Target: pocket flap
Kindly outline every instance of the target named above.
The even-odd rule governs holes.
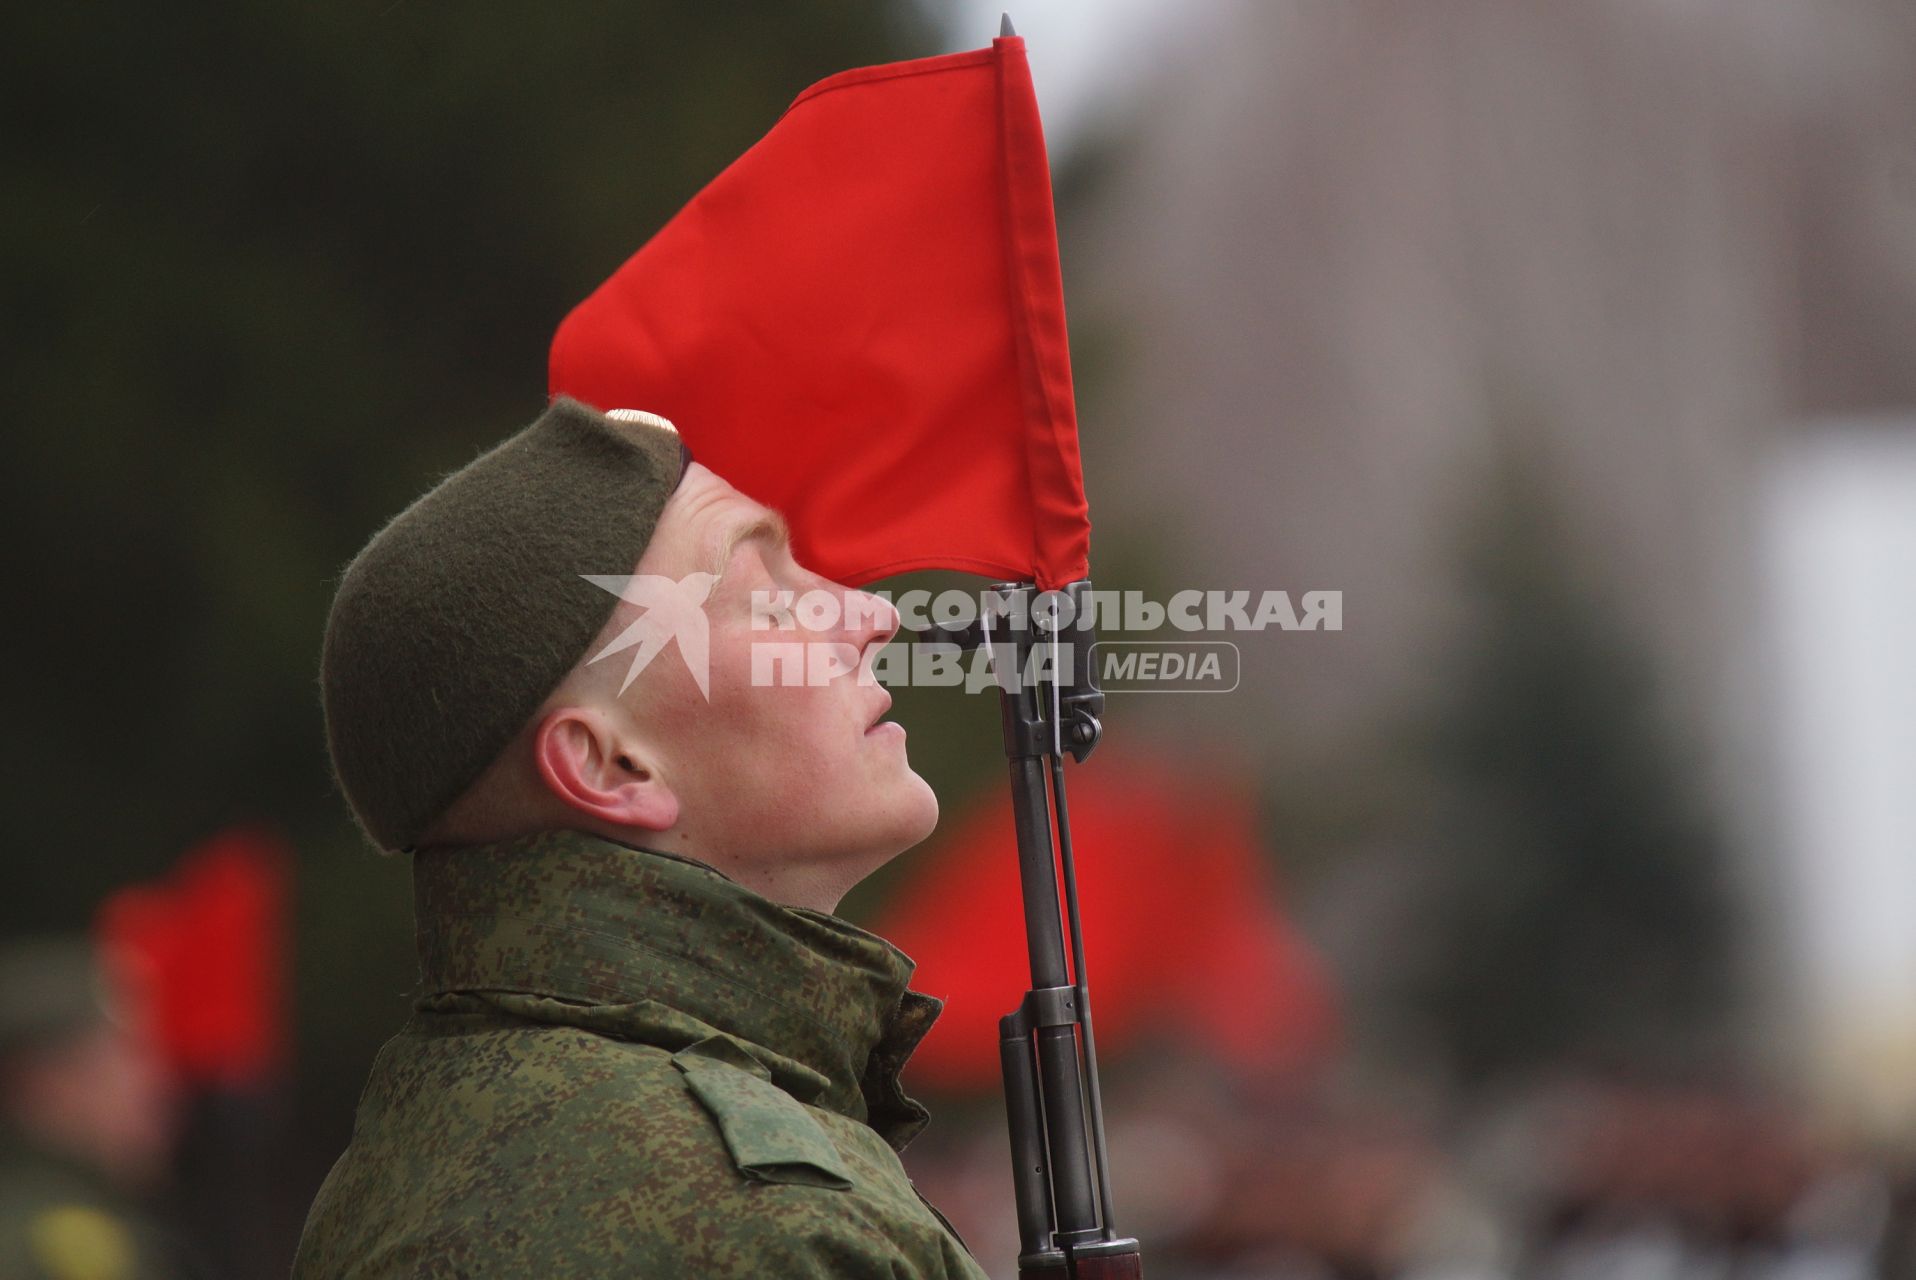
[[[836,1148],[819,1123],[794,1098],[746,1066],[732,1064],[736,1055],[729,1044],[715,1053],[707,1052],[708,1040],[681,1052],[672,1058],[694,1096],[717,1123],[730,1154],[741,1173],[760,1181],[792,1183],[848,1189],[853,1183]]]

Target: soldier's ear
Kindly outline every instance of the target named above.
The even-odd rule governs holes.
[[[678,822],[679,803],[644,746],[619,733],[616,726],[599,707],[567,706],[550,711],[538,724],[533,743],[534,761],[545,787],[559,802],[578,812],[617,826],[652,831],[666,831]]]

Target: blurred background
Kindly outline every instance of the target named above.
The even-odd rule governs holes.
[[[1101,751],[1071,775],[1121,1226],[1144,1239],[1150,1275],[1172,1277],[1883,1277],[1916,1275],[1916,321],[1916,11],[1901,0],[1437,0],[1037,0],[1016,8],[1050,133],[1099,588],[1342,591],[1342,631],[1242,634],[1242,683],[1228,695],[1112,695]],[[918,0],[539,7],[390,0],[273,8],[215,0],[185,13],[113,2],[19,8],[2,42],[8,462],[0,471],[11,599],[1,766],[12,833],[0,886],[0,1274],[283,1275],[308,1201],[342,1147],[372,1054],[407,1018],[413,980],[408,867],[362,846],[328,777],[313,676],[334,576],[370,533],[434,479],[537,414],[557,320],[814,81],[841,68],[984,45],[1002,5]],[[996,708],[988,698],[929,688],[900,693],[916,762],[944,801],[942,831],[845,904],[921,959],[919,986],[951,1002],[907,1079],[938,1115],[907,1163],[995,1275],[1014,1273],[1008,1157],[988,1027],[1021,993]]]

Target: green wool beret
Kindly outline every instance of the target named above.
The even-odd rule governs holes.
[[[336,779],[361,826],[382,850],[406,850],[497,758],[606,625],[618,600],[580,575],[631,573],[688,461],[680,439],[662,420],[616,411],[613,418],[561,396],[535,422],[446,477],[382,528],[345,568],[331,607],[322,647],[320,681],[328,744]]]

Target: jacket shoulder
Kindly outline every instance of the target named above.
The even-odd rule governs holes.
[[[295,1265],[295,1276],[505,1275],[552,1244],[579,1255],[577,1275],[609,1260],[589,1253],[614,1225],[594,1218],[626,1192],[675,1176],[712,1180],[730,1168],[664,1050],[572,1027],[462,1018],[433,1018],[416,1021],[381,1049],[360,1102],[351,1141],[324,1183],[309,1213]]]
[[[872,1164],[861,1144],[840,1143],[803,1104],[722,1054],[672,1052],[574,1027],[517,1023],[409,1029],[382,1050],[363,1099],[353,1139],[316,1200],[301,1243],[295,1276],[527,1275],[874,1276],[890,1278],[947,1275],[912,1263],[909,1236],[940,1251],[903,1199],[914,1195],[902,1175]]]

